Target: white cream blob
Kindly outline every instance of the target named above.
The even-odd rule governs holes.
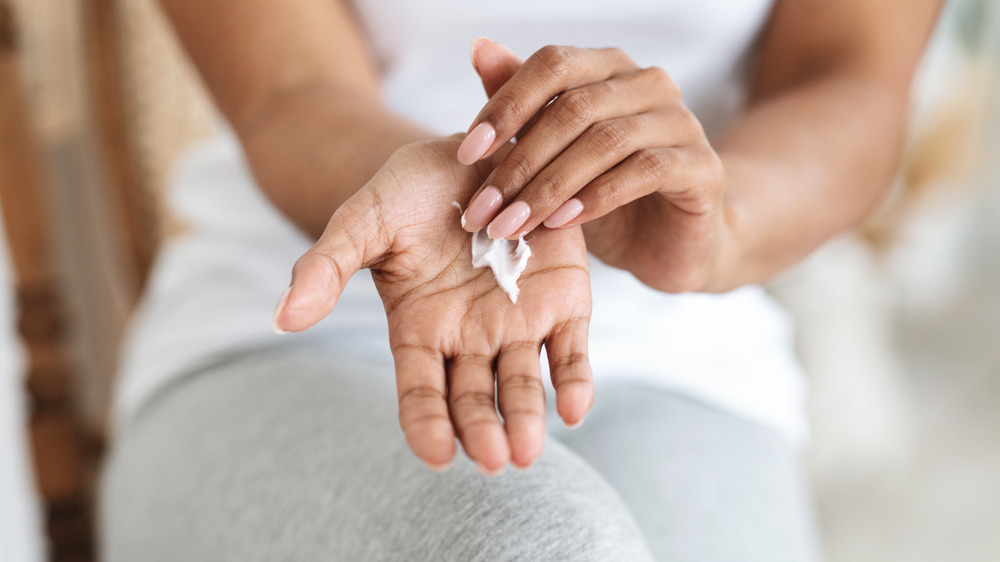
[[[472,264],[475,268],[490,267],[500,288],[506,292],[513,303],[517,302],[519,291],[517,281],[524,270],[532,253],[529,246],[522,236],[516,241],[503,239],[495,240],[488,237],[485,227],[472,235]],[[462,208],[456,200],[453,204],[461,212]],[[461,219],[463,228],[465,225],[464,213]]]

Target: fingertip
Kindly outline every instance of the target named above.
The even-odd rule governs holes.
[[[276,333],[281,334],[301,332],[315,325],[329,314],[335,306],[336,297],[328,295],[318,295],[310,293],[306,287],[289,287],[288,294],[283,297],[284,303],[279,302],[280,310],[276,309],[272,327]]]
[[[273,327],[276,332],[299,332],[307,329],[325,318],[335,307],[347,279],[340,279],[344,267],[333,264],[334,259],[311,251],[300,258],[293,270],[292,283],[279,300],[273,318]]]
[[[427,468],[433,472],[440,473],[444,473],[448,471],[452,465],[452,461],[442,464],[436,464],[424,461]]]
[[[522,469],[528,469],[540,455],[544,447],[545,433],[544,427],[532,427],[525,424],[519,424],[519,426],[512,427],[508,426],[508,433],[511,444],[511,463],[516,467]]]
[[[511,450],[506,436],[499,425],[489,424],[483,424],[475,428],[462,432],[461,441],[466,454],[479,465],[484,466],[489,472],[501,471],[506,464],[511,460]]]
[[[485,42],[490,41],[487,37],[483,36],[479,36],[473,40],[470,46],[469,57],[474,68],[478,73],[479,69],[476,58],[476,54],[480,46]]]
[[[480,57],[487,56],[487,63],[500,64],[498,63],[509,62],[519,65],[524,62],[520,57],[504,44],[488,38],[484,36],[480,36],[474,40],[470,48],[470,56],[473,60],[473,64],[477,69],[480,62]],[[483,48],[487,48],[484,52]]]
[[[494,218],[487,227],[487,235],[492,239],[516,239],[520,235],[522,229],[529,219],[532,211],[530,206],[524,201],[518,200],[509,205]]]
[[[479,161],[487,152],[492,146],[496,139],[497,133],[495,128],[489,122],[481,122],[468,133],[460,145],[457,152],[457,158],[460,164],[465,165],[472,165]]]
[[[582,422],[584,417],[593,405],[594,397],[593,385],[589,382],[576,381],[562,385],[557,393],[557,412],[567,427],[578,427]]]
[[[489,477],[493,477],[498,476],[504,473],[506,469],[506,464],[502,464],[496,467],[491,468],[491,467],[481,463],[477,462],[476,465],[478,471],[484,476]]]
[[[473,233],[478,231],[485,227],[496,215],[503,203],[503,194],[496,186],[488,185],[472,198],[467,209],[463,215],[463,228],[468,232]]]
[[[433,470],[440,472],[445,471],[452,463],[457,450],[454,434],[450,427],[445,427],[445,424],[428,424],[421,427],[419,431],[409,431],[405,432],[406,441],[415,455]]]
[[[550,215],[543,223],[548,228],[553,229],[562,228],[575,219],[581,214],[584,209],[583,203],[577,198],[572,198],[565,202]]]
[[[288,299],[289,294],[291,290],[291,286],[290,286],[284,290],[279,298],[274,311],[272,319],[272,328],[276,335],[288,334],[288,331],[281,328],[280,320]]]

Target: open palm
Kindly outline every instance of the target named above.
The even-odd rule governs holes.
[[[401,426],[414,453],[432,466],[448,464],[454,454],[457,435],[467,454],[489,473],[501,469],[509,459],[519,466],[527,466],[540,454],[544,440],[544,396],[539,363],[541,344],[545,344],[560,415],[568,425],[579,422],[594,400],[586,348],[591,305],[586,249],[581,229],[537,230],[528,239],[534,252],[519,282],[521,293],[515,305],[499,287],[489,269],[471,266],[471,239],[459,224],[459,214],[451,201],[465,203],[489,172],[490,161],[473,167],[460,166],[454,157],[458,140],[440,140],[412,144],[397,151],[369,183],[335,213],[319,241],[295,265],[291,289],[276,318],[277,325],[294,332],[308,328],[330,312],[350,276],[362,267],[370,268],[387,313],[390,343],[395,361]]]

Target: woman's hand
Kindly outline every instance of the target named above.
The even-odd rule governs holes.
[[[489,268],[472,268],[470,235],[462,230],[453,201],[465,202],[487,172],[490,161],[474,166],[459,166],[453,159],[458,139],[413,143],[397,151],[367,185],[336,211],[321,238],[294,266],[291,286],[275,310],[276,328],[300,332],[330,313],[349,278],[362,267],[370,268],[387,313],[391,349],[395,360],[401,426],[414,453],[433,467],[448,464],[454,455],[456,434],[467,453],[487,474],[500,470],[510,460],[521,468],[530,465],[543,449],[545,405],[539,362],[540,347],[545,343],[560,416],[569,426],[580,422],[594,400],[587,350],[587,336],[591,307],[586,251],[580,228],[538,232],[527,238],[534,251],[519,282],[521,293],[515,305],[498,286]]]
[[[696,117],[685,107],[680,90],[665,72],[657,68],[640,68],[618,49],[587,49],[547,46],[522,63],[501,45],[481,38],[472,47],[473,62],[490,96],[459,149],[458,160],[465,165],[490,156],[517,134],[519,141],[483,183],[466,212],[466,230],[474,231],[486,225],[493,238],[513,238],[543,225],[554,228],[582,225],[632,203],[626,211],[588,226],[588,244],[592,252],[613,265],[624,267],[639,265],[639,277],[663,290],[680,291],[705,288],[718,264],[725,227],[723,200],[724,175],[722,165]],[[656,263],[658,275],[646,265]]]

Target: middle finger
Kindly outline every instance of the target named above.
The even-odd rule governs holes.
[[[496,409],[493,361],[492,356],[467,354],[458,356],[448,361],[448,398],[450,414],[457,434],[468,456],[476,462],[482,472],[492,475],[501,471],[510,458],[510,449]]]

